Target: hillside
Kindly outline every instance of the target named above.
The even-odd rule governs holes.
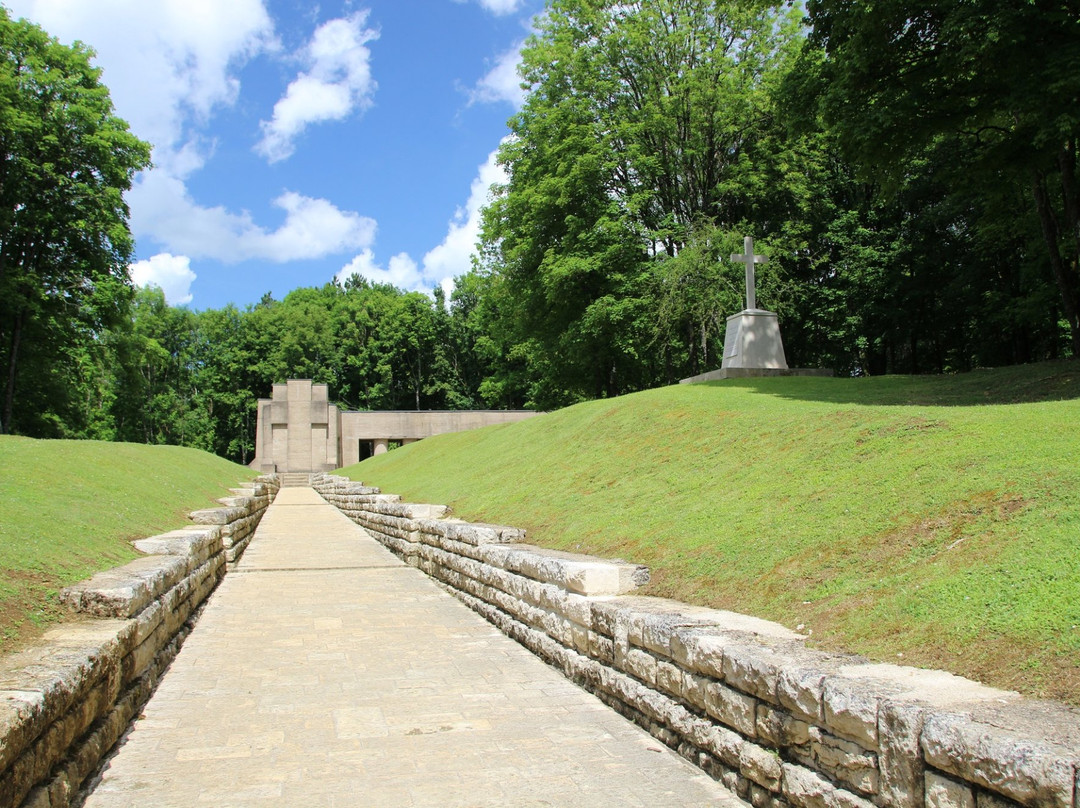
[[[45,626],[62,616],[54,597],[59,588],[136,557],[131,540],[184,526],[189,511],[214,505],[214,499],[228,494],[228,488],[255,475],[251,470],[196,449],[91,441],[38,440],[0,435],[0,653],[38,636]]]
[[[447,503],[463,518],[524,526],[534,544],[647,563],[653,571],[648,593],[760,615],[804,631],[819,648],[850,650],[876,659],[946,669],[993,684],[1080,705],[1080,406],[1080,365],[1074,362],[980,371],[952,377],[806,378],[764,379],[669,387],[575,406],[518,424],[427,439],[342,471],[412,501]]]

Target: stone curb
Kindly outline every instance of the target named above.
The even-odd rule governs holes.
[[[320,494],[410,564],[424,570],[487,619],[760,808],[1009,808],[1080,808],[1080,709],[1020,697],[943,672],[872,663],[858,657],[806,649],[803,637],[778,624],[745,615],[630,594],[649,578],[646,567],[524,546],[524,531],[442,518],[418,518],[407,503],[331,475],[315,475],[311,483]],[[345,492],[363,488],[366,496],[346,502]]]
[[[144,704],[191,627],[195,614],[226,573],[227,539],[250,534],[278,489],[275,476],[265,475],[241,489],[220,508],[197,510],[201,523],[132,542],[147,555],[62,590],[59,601],[80,617],[49,630],[36,646],[0,658],[0,806],[63,808],[76,800],[83,781],[91,775]]]

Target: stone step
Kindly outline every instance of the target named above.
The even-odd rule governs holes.
[[[304,472],[283,472],[278,474],[281,487],[305,487],[310,485],[310,473]]]

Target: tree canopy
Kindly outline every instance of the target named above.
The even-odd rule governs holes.
[[[87,48],[63,48],[36,27],[0,16],[0,348],[4,430],[43,436],[79,436],[189,444],[245,462],[252,456],[256,404],[274,382],[297,376],[327,383],[333,400],[348,409],[551,407],[663,385],[721,365],[725,319],[743,307],[743,269],[727,260],[749,235],[770,259],[758,274],[758,302],[779,315],[788,362],[854,374],[948,372],[1077,355],[1080,344],[1080,204],[1076,183],[1080,104],[1080,11],[1075,0],[1012,0],[990,5],[961,0],[807,0],[805,6],[768,0],[552,0],[522,52],[521,78],[528,95],[498,156],[507,176],[485,209],[477,259],[450,294],[408,292],[355,277],[249,305],[197,312],[168,306],[160,290],[133,290],[124,268],[133,251],[122,195],[149,152],[114,115]]]
[[[149,146],[131,135],[125,122],[115,116],[107,88],[100,82],[100,71],[91,65],[92,51],[81,45],[65,46],[26,20],[15,21],[0,7],[0,366],[3,372],[0,431],[27,430],[64,432],[76,425],[83,409],[71,398],[81,395],[102,396],[101,385],[92,377],[97,369],[95,336],[123,316],[130,285],[126,268],[133,248],[123,196],[136,172],[149,164]]]

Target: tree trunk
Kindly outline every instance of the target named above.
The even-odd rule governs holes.
[[[1080,194],[1077,189],[1076,178],[1076,141],[1071,141],[1059,152],[1059,163],[1063,196],[1065,205],[1066,225],[1075,243],[1078,258],[1080,262]]]
[[[0,434],[10,434],[11,423],[13,415],[14,392],[16,377],[18,352],[22,330],[25,324],[26,314],[25,309],[15,316],[7,370],[2,418],[0,418]]]
[[[1047,190],[1044,175],[1036,171],[1032,186],[1035,201],[1040,220],[1043,235],[1049,256],[1052,270],[1061,296],[1064,314],[1070,326],[1073,355],[1080,358],[1080,319],[1076,296],[1072,288],[1066,267],[1061,255],[1059,244],[1059,231]]]

